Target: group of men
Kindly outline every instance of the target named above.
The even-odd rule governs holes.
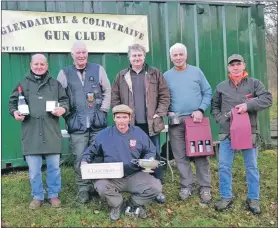
[[[33,199],[30,204],[30,209],[37,209],[42,205],[45,193],[42,181],[42,159],[45,158],[47,167],[46,178],[48,199],[53,207],[59,207],[61,203],[58,197],[61,187],[61,174],[59,165],[61,148],[61,132],[59,126],[59,117],[64,116],[71,141],[73,154],[75,158],[74,166],[78,193],[76,200],[82,203],[89,202],[92,191],[96,191],[111,207],[110,218],[118,221],[124,209],[128,206],[134,211],[139,211],[139,218],[147,218],[145,205],[155,199],[159,203],[164,203],[166,199],[162,191],[163,175],[161,167],[155,168],[153,175],[143,172],[141,168],[133,164],[130,160],[143,158],[160,160],[160,133],[165,128],[163,118],[164,116],[178,115],[179,123],[169,124],[169,132],[171,147],[180,175],[180,198],[185,201],[193,192],[195,183],[190,163],[192,160],[196,167],[196,174],[201,202],[208,204],[211,200],[211,178],[209,160],[206,156],[191,158],[186,156],[184,119],[192,117],[194,122],[201,122],[205,112],[211,104],[211,113],[220,126],[219,181],[221,199],[214,204],[217,210],[225,210],[233,203],[232,186],[232,164],[235,151],[231,149],[229,113],[233,108],[237,108],[239,113],[248,112],[254,137],[253,149],[243,150],[248,188],[247,203],[253,214],[260,214],[259,197],[259,174],[257,166],[257,158],[258,154],[255,137],[257,130],[257,112],[271,106],[273,97],[259,80],[247,76],[246,66],[242,56],[235,54],[228,58],[228,78],[217,86],[215,94],[212,99],[212,89],[203,72],[197,67],[187,64],[187,50],[184,44],[176,43],[170,49],[170,57],[174,66],[163,75],[161,71],[145,63],[146,50],[142,45],[134,44],[128,48],[129,66],[118,73],[111,86],[104,68],[98,64],[88,62],[88,50],[84,43],[78,42],[73,45],[71,52],[74,64],[64,68],[60,71],[56,80],[50,77],[46,56],[39,54],[33,55],[30,65],[30,71],[11,93],[9,104],[9,112],[17,120],[22,121],[22,151],[28,166]],[[118,179],[85,180],[81,178],[81,165],[95,162],[123,162],[125,177]],[[25,117],[18,110],[18,86],[22,87],[23,93],[31,113]],[[46,112],[46,101],[57,101],[60,105],[51,112]],[[115,124],[107,128],[107,113],[111,107]],[[126,203],[123,199],[121,192],[128,192],[132,195]],[[245,101],[245,95],[252,93],[253,99]]]

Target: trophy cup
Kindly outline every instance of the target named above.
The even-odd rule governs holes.
[[[164,161],[160,161],[152,159],[132,159],[131,161],[132,163],[141,167],[144,168],[142,171],[145,172],[153,173],[155,171],[151,170],[154,169],[158,167],[158,166],[162,166],[166,164]]]
[[[173,126],[171,125],[176,125],[180,124],[179,115],[178,114],[173,112],[169,112],[168,118],[169,122],[169,125]]]

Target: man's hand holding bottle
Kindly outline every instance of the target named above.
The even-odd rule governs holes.
[[[17,109],[16,112],[15,110],[13,114],[15,119],[21,121],[23,121],[25,118],[25,116],[21,114]]]

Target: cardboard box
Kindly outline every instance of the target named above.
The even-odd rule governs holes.
[[[238,114],[237,111],[239,110],[235,109],[232,109],[231,122],[230,128],[231,144],[231,149],[236,150],[250,149],[253,148],[252,137],[251,125],[249,117],[249,114],[246,112],[242,114]]]
[[[124,175],[123,164],[122,162],[118,162],[116,163],[101,163],[87,164],[81,165],[81,171],[82,179],[107,179],[122,178]]]

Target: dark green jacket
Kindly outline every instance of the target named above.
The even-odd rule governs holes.
[[[217,85],[215,93],[212,99],[211,106],[211,113],[216,121],[220,126],[220,134],[230,134],[230,120],[229,116],[225,115],[233,108],[237,105],[242,103],[246,103],[251,125],[252,135],[258,133],[257,113],[260,111],[270,107],[272,104],[272,96],[270,92],[268,92],[262,82],[254,78],[249,77],[243,79],[237,88],[230,79],[225,80]],[[247,94],[253,98],[246,99]]]
[[[21,86],[27,103],[29,106],[30,115],[26,116],[22,123],[21,134],[22,151],[24,155],[56,154],[61,153],[62,145],[62,137],[59,122],[59,118],[46,111],[46,101],[58,101],[61,107],[65,108],[68,113],[68,98],[60,83],[47,74],[41,82],[41,83],[36,79],[32,73],[28,73],[24,79],[18,84],[11,94],[9,102],[9,113],[13,116],[13,112],[17,110],[18,94],[17,87]]]

